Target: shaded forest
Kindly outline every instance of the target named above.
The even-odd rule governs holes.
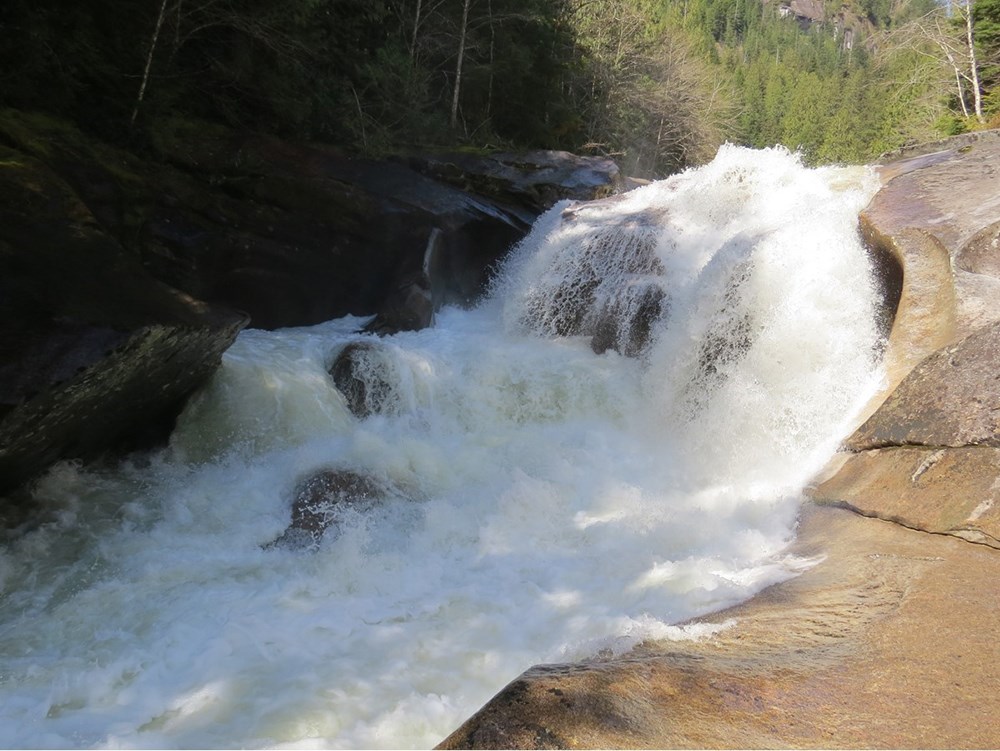
[[[292,0],[280,4],[264,0],[89,0],[5,0],[0,11],[0,104],[62,116],[107,139],[136,145],[168,118],[185,117],[341,146],[347,152],[375,155],[434,148],[552,148],[614,156],[631,175],[659,176],[707,159],[724,140],[756,146],[780,144],[802,151],[809,162],[861,162],[910,141],[997,125],[1000,111],[1000,0],[938,6],[931,0],[624,0]]]

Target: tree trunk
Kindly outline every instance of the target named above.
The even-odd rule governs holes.
[[[410,57],[411,63],[415,63],[416,47],[421,16],[422,0],[417,0],[414,19],[413,30],[410,47]]]
[[[160,9],[152,37],[140,87],[130,121],[130,127],[134,127],[142,101],[143,101],[148,82],[155,51],[166,11],[168,0],[162,0]]]
[[[962,111],[964,117],[970,117],[965,99],[964,87],[962,83],[963,73],[958,63],[946,45],[942,43],[941,46],[949,63],[953,69],[955,75],[958,98]]]
[[[457,124],[457,118],[459,101],[461,88],[462,70],[464,59],[469,10],[471,4],[471,0],[464,0],[460,32],[459,45],[456,66],[455,80],[453,94],[450,117],[450,127],[454,130]]]
[[[490,60],[486,109],[486,118],[488,122],[491,119],[492,113],[492,105],[494,85],[495,53],[495,30],[492,6],[492,0],[488,1],[488,8],[490,35],[489,60]]]
[[[974,109],[978,122],[984,122],[982,96],[977,58],[974,44],[973,27],[973,15],[972,0],[966,0],[963,12],[965,20],[966,32],[966,39],[969,55],[971,84],[974,97]]]

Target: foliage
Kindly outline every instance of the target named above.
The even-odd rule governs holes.
[[[867,160],[906,141],[933,135],[935,122],[950,131],[970,124],[949,114],[971,97],[968,88],[942,99],[951,79],[929,39],[913,33],[936,7],[933,0],[830,0],[812,22],[790,16],[776,0],[292,0],[279,4],[263,0],[5,0],[0,9],[0,104],[64,116],[111,140],[140,142],[159,121],[177,115],[299,138],[324,140],[360,153],[379,154],[424,147],[477,147],[556,148],[614,155],[632,175],[658,176],[707,159],[724,139],[757,146],[782,143],[815,162]],[[983,120],[1000,116],[1000,0],[975,0],[972,8]]]

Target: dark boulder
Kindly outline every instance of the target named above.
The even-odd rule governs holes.
[[[669,310],[669,303],[662,284],[665,271],[657,254],[658,218],[653,212],[639,212],[620,223],[606,224],[599,214],[607,202],[620,200],[619,195],[604,200],[575,204],[562,211],[561,221],[564,225],[579,224],[583,230],[577,243],[567,252],[557,254],[542,274],[544,279],[529,292],[521,319],[526,327],[549,335],[590,337],[591,347],[598,355],[612,348],[625,356],[639,356],[651,342],[654,324]]]
[[[255,326],[272,327],[315,323],[348,314],[369,314],[398,303],[386,301],[423,271],[433,291],[434,306],[473,303],[482,293],[493,265],[526,233],[536,214],[513,209],[423,176],[401,164],[346,157],[328,146],[291,144],[268,136],[205,128],[193,123],[173,122],[161,128],[154,142],[158,156],[199,181],[212,183],[218,194],[216,210],[191,212],[190,201],[182,200],[168,227],[162,222],[150,226],[149,243],[161,246],[161,273],[179,285],[191,275],[188,267],[199,255],[226,257],[217,266],[225,276],[207,280],[213,289],[205,295],[251,311]],[[235,218],[212,226],[213,215]],[[282,309],[289,299],[299,301],[296,310]],[[262,307],[269,313],[262,321],[256,310]],[[301,309],[303,300],[313,301],[312,309]],[[428,259],[428,246],[434,245],[434,259]],[[393,328],[387,320],[382,332],[391,333]],[[177,232],[178,222],[185,222],[185,231]]]
[[[433,288],[433,305],[473,303],[482,292],[494,265],[526,233],[535,214],[472,195],[419,174],[401,164],[349,158],[328,147],[293,144],[278,139],[189,121],[163,121],[150,139],[153,161],[88,139],[69,125],[31,114],[3,109],[0,113],[0,140],[39,160],[71,187],[99,227],[133,254],[155,278],[194,297],[248,312],[255,328],[309,325],[350,314],[367,315],[378,312],[406,281],[423,270]],[[424,258],[435,232],[439,233],[433,259]]]
[[[469,305],[480,297],[494,268],[540,213],[562,198],[591,199],[622,190],[624,183],[613,160],[550,152],[414,159],[408,164],[349,158],[329,146],[296,144],[199,122],[167,119],[158,123],[147,144],[152,160],[88,139],[68,124],[27,113],[4,109],[0,113],[0,140],[41,161],[71,187],[100,228],[136,257],[155,278],[198,299],[246,311],[257,329],[308,325],[343,316],[381,313],[376,331],[382,334],[430,324],[425,297],[435,310],[446,304]]]
[[[27,481],[57,460],[68,458],[93,459],[110,450],[132,448],[165,438],[185,400],[218,366],[221,355],[247,321],[242,314],[205,304],[152,278],[135,257],[108,235],[71,186],[38,160],[13,149],[0,147],[0,493],[5,493]]]
[[[351,471],[330,469],[321,471],[301,482],[295,489],[292,504],[292,518],[289,526],[282,535],[268,546],[296,547],[311,547],[318,544],[329,527],[335,525],[342,517],[345,509],[366,506],[387,495],[387,490],[370,478]]]
[[[386,376],[385,361],[381,346],[372,342],[361,341],[351,343],[344,347],[335,359],[329,371],[335,385],[344,397],[350,411],[359,418],[363,418],[386,411],[391,405],[392,384]]]
[[[435,179],[525,210],[531,215],[538,215],[563,199],[586,201],[603,198],[622,191],[628,186],[616,163],[611,158],[580,156],[563,151],[537,150],[523,153],[463,154],[423,155],[410,157],[406,162],[415,170]]]
[[[627,286],[616,296],[609,299],[591,316],[593,333],[591,340],[591,348],[598,355],[612,349],[628,357],[637,357],[644,351],[652,338],[654,325],[665,314],[667,307],[666,295],[662,287],[653,280]]]

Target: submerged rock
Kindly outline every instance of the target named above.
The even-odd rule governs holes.
[[[335,359],[329,371],[335,385],[344,397],[348,407],[355,416],[362,418],[381,413],[389,406],[393,387],[385,372],[385,359],[380,345],[372,342],[352,342],[342,349]]]
[[[638,357],[652,340],[654,326],[666,313],[667,303],[666,294],[657,282],[640,282],[628,286],[618,295],[604,302],[600,309],[591,314],[591,327],[593,331],[590,348],[598,355],[612,349],[628,357]]]
[[[670,309],[662,281],[664,270],[657,253],[660,217],[653,212],[639,213],[618,224],[606,224],[601,214],[602,207],[621,198],[616,197],[573,205],[562,212],[561,223],[574,229],[572,252],[558,254],[525,301],[522,322],[529,329],[555,336],[588,336],[594,352],[599,354],[611,349],[630,357],[639,356],[651,342],[654,324]]]
[[[347,470],[330,470],[322,471],[306,479],[295,488],[292,504],[292,516],[290,525],[283,534],[268,546],[306,547],[318,544],[328,529],[339,521],[347,508],[362,507],[386,496],[388,491],[369,477]]]

